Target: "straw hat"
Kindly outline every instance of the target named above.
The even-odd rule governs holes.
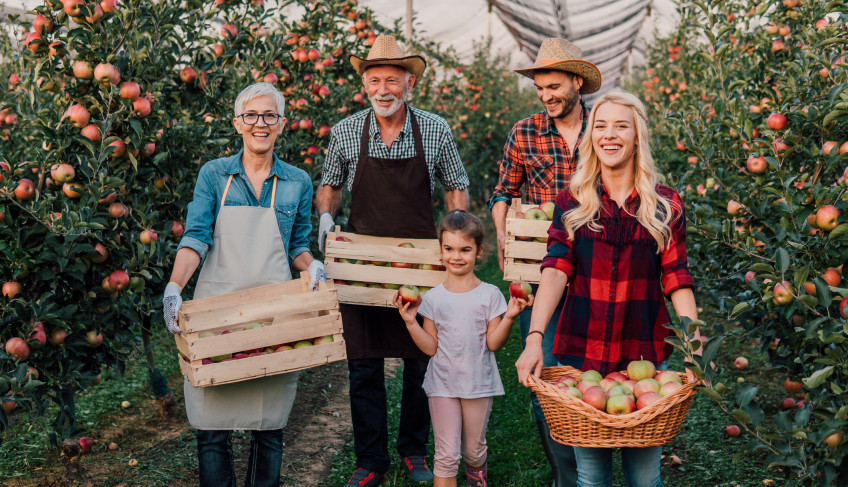
[[[585,80],[580,91],[584,94],[596,92],[601,86],[602,76],[597,66],[592,63],[582,59],[582,50],[572,43],[564,39],[554,38],[548,38],[541,44],[534,66],[527,68],[518,69],[514,71],[532,79],[534,70],[561,70],[581,76]]]
[[[415,77],[415,85],[419,81],[426,67],[426,62],[423,57],[416,55],[408,56],[399,45],[393,36],[382,35],[377,37],[368,54],[365,59],[352,55],[349,58],[353,67],[361,77],[367,68],[376,65],[392,65],[401,67],[411,72]]]

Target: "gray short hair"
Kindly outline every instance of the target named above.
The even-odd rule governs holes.
[[[260,82],[249,85],[240,92],[235,101],[234,113],[237,118],[243,111],[245,104],[251,100],[262,96],[269,95],[272,97],[277,108],[277,112],[284,117],[285,105],[285,98],[283,94],[271,84],[266,82]]]

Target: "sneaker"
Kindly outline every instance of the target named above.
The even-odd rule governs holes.
[[[421,456],[411,456],[403,458],[404,469],[409,479],[415,482],[433,482],[433,475],[427,466],[425,459]]]
[[[487,466],[485,465],[478,469],[473,469],[466,466],[465,471],[467,479],[467,487],[489,487],[487,480]]]
[[[348,482],[344,487],[368,487],[377,486],[384,481],[384,475],[379,473],[369,471],[363,468],[357,468]]]

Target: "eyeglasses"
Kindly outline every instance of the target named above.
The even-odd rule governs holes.
[[[272,126],[277,124],[283,117],[276,113],[266,113],[262,114],[249,112],[238,115],[246,125],[254,125],[259,121],[260,117],[266,125]]]

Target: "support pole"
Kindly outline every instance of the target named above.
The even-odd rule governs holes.
[[[407,0],[406,3],[407,7],[406,18],[406,34],[407,40],[410,44],[412,42],[413,30],[412,24],[413,12],[413,0]]]

